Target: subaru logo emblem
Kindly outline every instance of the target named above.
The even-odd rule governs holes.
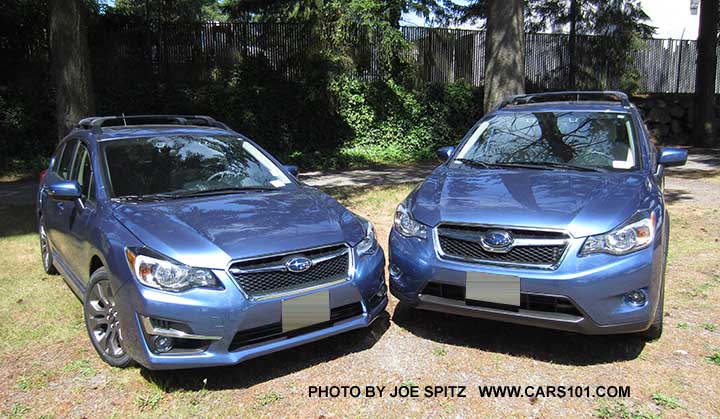
[[[505,252],[509,250],[513,242],[512,236],[509,232],[501,230],[490,230],[483,235],[480,240],[483,248],[489,251],[500,252]]]
[[[296,257],[289,260],[285,263],[287,270],[291,272],[298,273],[306,271],[311,268],[313,264],[311,260],[305,257]]]

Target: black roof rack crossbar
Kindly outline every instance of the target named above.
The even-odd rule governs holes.
[[[570,101],[597,100],[600,98],[607,100],[616,101],[621,103],[623,107],[630,107],[630,102],[628,97],[625,93],[618,91],[559,91],[555,92],[549,92],[526,94],[512,96],[504,100],[498,105],[496,109],[501,109],[507,106],[514,105],[520,105],[534,103],[537,99],[548,101],[555,99],[559,101]]]
[[[117,116],[89,117],[79,121],[77,125],[78,129],[90,129],[96,132],[101,132],[104,124],[111,121],[117,122],[122,121],[122,126],[127,126],[148,125],[135,123],[139,120],[166,121],[171,125],[195,125],[192,121],[203,121],[207,126],[220,128],[229,130],[230,128],[225,124],[216,120],[210,116],[200,115],[121,115]]]

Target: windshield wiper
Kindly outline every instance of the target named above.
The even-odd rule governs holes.
[[[464,159],[456,159],[455,160],[468,165],[478,167],[489,169],[510,168],[521,168],[539,170],[552,170],[543,164],[538,164],[522,162],[518,163],[512,162],[498,162],[492,163],[469,159]]]
[[[258,191],[272,191],[278,189],[274,187],[260,186],[243,186],[241,187],[229,187],[213,189],[188,192],[175,195],[176,197],[181,198],[197,196],[205,196],[216,195],[229,194],[241,192]]]
[[[454,160],[469,166],[484,168],[489,169],[495,168],[499,168],[501,166],[497,164],[496,164],[479,161],[477,160],[461,158],[458,158]]]
[[[604,172],[603,169],[584,166],[575,165],[566,163],[548,162],[540,162],[534,163],[527,162],[529,163],[522,163],[524,164],[549,167],[561,169],[566,169],[580,171],[600,172]]]
[[[157,201],[169,199],[175,199],[178,197],[173,194],[157,193],[159,194],[145,194],[125,195],[112,198],[119,201],[140,201],[138,202],[147,201]]]

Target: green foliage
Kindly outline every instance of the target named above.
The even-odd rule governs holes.
[[[480,90],[467,84],[457,83],[444,85],[433,84],[412,88],[408,88],[391,80],[384,82],[367,82],[341,75],[332,82],[331,89],[336,96],[339,113],[352,131],[352,141],[347,144],[343,152],[350,156],[365,154],[369,161],[398,163],[433,158],[436,147],[457,143],[473,123],[479,118],[482,108],[482,95]]]
[[[665,395],[661,393],[653,393],[652,398],[653,402],[659,406],[668,408],[673,409],[681,408],[682,406],[677,398],[670,396]]]
[[[708,359],[709,361],[714,364],[718,366],[720,366],[720,351],[717,351],[708,357]]]

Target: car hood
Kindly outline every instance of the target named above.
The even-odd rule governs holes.
[[[354,245],[364,236],[363,227],[354,215],[329,196],[312,188],[294,187],[285,191],[257,192],[140,203],[114,203],[113,215],[142,242],[148,247],[173,259],[191,266],[213,268],[225,268],[230,260],[291,251],[344,242]]]
[[[415,219],[430,226],[445,222],[556,229],[564,229],[576,238],[606,232],[615,228],[641,208],[649,208],[652,204],[651,186],[640,172],[583,172],[560,170],[455,168],[440,166],[409,198],[410,209]]]

